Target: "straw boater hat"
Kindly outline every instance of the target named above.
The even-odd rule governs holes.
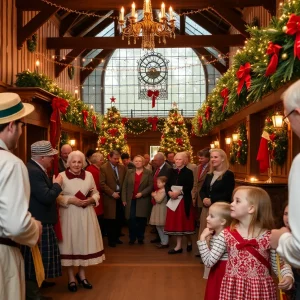
[[[33,143],[31,146],[31,156],[52,156],[58,154],[58,152],[57,150],[52,148],[51,143],[48,141],[47,141],[44,140]]]
[[[34,106],[30,104],[24,103],[23,104],[18,94],[14,93],[0,93],[0,124],[3,124],[11,122],[22,118],[29,114],[34,110]]]

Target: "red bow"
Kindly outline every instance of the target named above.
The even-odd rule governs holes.
[[[112,128],[108,130],[108,133],[112,136],[114,137],[118,131],[118,129],[116,128]]]
[[[102,145],[105,144],[107,139],[105,138],[107,137],[100,137],[100,142]]]
[[[273,56],[271,58],[265,74],[265,76],[269,76],[273,74],[276,71],[278,63],[278,56],[279,52],[282,47],[282,46],[275,44],[274,44],[271,42],[269,42],[266,54],[271,55]]]
[[[155,101],[156,99],[159,95],[159,91],[157,90],[148,90],[147,92],[147,96],[150,97],[152,97],[152,108],[156,107],[155,106]]]
[[[276,138],[276,135],[273,133],[269,135],[269,136],[270,139],[273,143]]]
[[[82,112],[83,118],[83,122],[86,126],[87,124],[88,111],[84,110]]]
[[[183,142],[182,138],[176,138],[176,143],[181,146],[183,146]]]
[[[228,102],[229,98],[228,95],[229,97],[229,92],[228,88],[224,88],[221,92],[221,96],[224,100],[222,110],[223,113],[224,111],[226,106]]]
[[[246,240],[243,242],[236,245],[237,250],[240,250],[247,247],[251,247],[258,248],[259,244],[258,246],[258,243],[256,239],[252,239],[250,240]]]
[[[92,117],[92,121],[94,129],[95,130],[96,130],[97,120],[97,118],[94,114]]]
[[[110,98],[111,102],[111,103],[115,103],[116,98],[113,96]]]
[[[248,90],[249,89],[251,85],[251,78],[250,74],[251,70],[251,66],[249,62],[248,62],[243,66],[242,64],[236,74],[237,78],[238,76],[239,82],[237,90],[237,94],[240,95],[242,89],[245,83]]]
[[[203,126],[203,123],[202,116],[199,116],[198,119],[199,130],[201,130]]]
[[[210,118],[211,107],[207,106],[205,112],[206,121],[207,120],[211,119]]]
[[[149,122],[152,126],[152,131],[156,131],[157,129],[158,118],[156,117],[148,117],[148,124]]]
[[[57,110],[63,114],[65,114],[69,105],[69,102],[67,100],[60,98],[54,98],[52,101],[51,105],[53,110],[53,112]]]
[[[300,59],[300,16],[296,16],[295,14],[291,14],[291,15],[287,24],[287,29],[286,33],[289,35],[293,35],[296,34],[296,37],[294,45],[294,56]]]
[[[84,180],[85,178],[85,171],[83,170],[82,169],[79,175],[74,175],[76,174],[71,173],[69,168],[67,168],[65,172],[67,178],[71,180],[71,179],[78,178]]]
[[[121,120],[122,124],[124,125],[128,122],[128,118],[123,117]]]

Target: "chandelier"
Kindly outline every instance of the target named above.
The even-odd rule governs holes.
[[[143,8],[144,18],[140,21],[138,21],[138,16],[135,9],[135,4],[133,1],[132,6],[131,15],[128,19],[128,24],[127,27],[124,18],[124,7],[121,8],[119,19],[119,23],[121,28],[122,37],[123,41],[125,37],[128,38],[128,45],[130,45],[130,40],[132,37],[135,45],[137,40],[141,35],[142,39],[142,49],[150,50],[154,50],[155,46],[155,42],[154,37],[158,37],[160,44],[161,40],[166,45],[166,38],[170,38],[175,37],[175,19],[173,16],[173,11],[171,6],[169,9],[169,22],[166,16],[165,9],[165,5],[163,2],[161,6],[161,11],[159,14],[159,22],[153,21],[153,16],[152,9],[151,0],[144,0]]]

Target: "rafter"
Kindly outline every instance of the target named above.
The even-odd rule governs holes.
[[[69,30],[77,19],[79,18],[79,15],[75,14],[76,13],[71,13],[65,18],[61,21],[59,30],[59,34],[62,38],[66,33],[68,30],[69,32]]]
[[[50,49],[106,49],[129,48],[141,48],[141,39],[138,40],[136,44],[133,44],[133,41],[129,46],[126,40],[122,40],[122,37],[118,36],[119,37],[84,37],[78,38],[74,37],[54,38],[47,38],[47,48]],[[237,34],[233,35],[199,35],[192,36],[184,35],[185,36],[179,35],[174,39],[168,39],[166,44],[156,42],[156,47],[159,48],[191,47],[192,48],[211,47],[230,46],[242,46],[245,40],[244,36]]]
[[[118,0],[103,1],[87,0],[51,0],[51,2],[70,9],[79,10],[120,10],[120,1]],[[184,9],[188,8],[191,9],[195,9],[211,7],[218,5],[220,2],[220,0],[178,0],[171,3],[174,10]],[[262,6],[262,0],[223,0],[222,3],[225,7],[241,7]],[[40,6],[45,4],[39,0],[18,0],[18,8],[22,8],[24,10],[37,10]],[[161,4],[161,0],[152,0],[152,7],[158,9],[160,8]],[[126,11],[130,10],[129,3]]]
[[[75,59],[78,56],[85,50],[83,49],[75,49],[71,51],[66,55],[65,59],[61,59],[59,62],[63,64],[59,65],[61,64],[55,64],[55,77],[58,77],[62,71],[66,68],[67,68],[67,65],[71,64]]]
[[[109,49],[107,49],[102,51],[96,56],[95,56],[91,62],[84,67],[88,68],[92,68],[91,69],[80,70],[80,84],[82,85],[88,76],[93,72],[95,68],[97,68],[100,63],[104,63],[102,62],[105,61],[111,56],[114,51],[115,50]]]
[[[48,21],[50,17],[56,13],[59,9],[54,7],[50,7],[50,8],[42,10],[30,20],[27,24],[23,26],[23,15],[21,10],[18,10],[17,17],[17,48],[20,49],[22,48],[24,42],[30,37],[44,24]]]
[[[247,24],[232,8],[228,8],[222,5],[223,6],[218,5],[220,6],[215,6],[213,10],[222,18],[227,22],[233,27],[237,30],[244,36],[249,39],[250,35],[246,30],[246,26]]]
[[[218,61],[215,62],[211,64],[216,68],[214,69],[218,70],[221,73],[219,74],[224,74],[227,70],[228,68],[220,62]],[[210,56],[210,55],[215,58],[215,56],[207,50],[204,48],[199,48],[197,49],[192,49],[200,56]]]

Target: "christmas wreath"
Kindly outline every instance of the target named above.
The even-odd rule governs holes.
[[[247,133],[246,126],[243,122],[239,127],[237,131],[238,136],[238,140],[236,141],[232,141],[230,152],[230,159],[229,159],[231,164],[235,164],[235,162],[236,162],[241,165],[245,165],[247,162],[247,156],[248,146]]]
[[[37,45],[37,35],[36,33],[32,35],[31,38],[27,39],[27,48],[29,52],[35,52]]]
[[[75,68],[73,65],[69,65],[68,68],[68,75],[70,80],[72,80],[74,78]]]
[[[285,162],[287,158],[288,138],[287,127],[288,126],[284,123],[282,128],[275,128],[272,121],[271,115],[270,115],[265,119],[265,123],[264,130],[262,131],[266,131],[269,135],[268,146],[268,148],[270,155],[271,160],[275,162],[276,165],[282,166]]]

